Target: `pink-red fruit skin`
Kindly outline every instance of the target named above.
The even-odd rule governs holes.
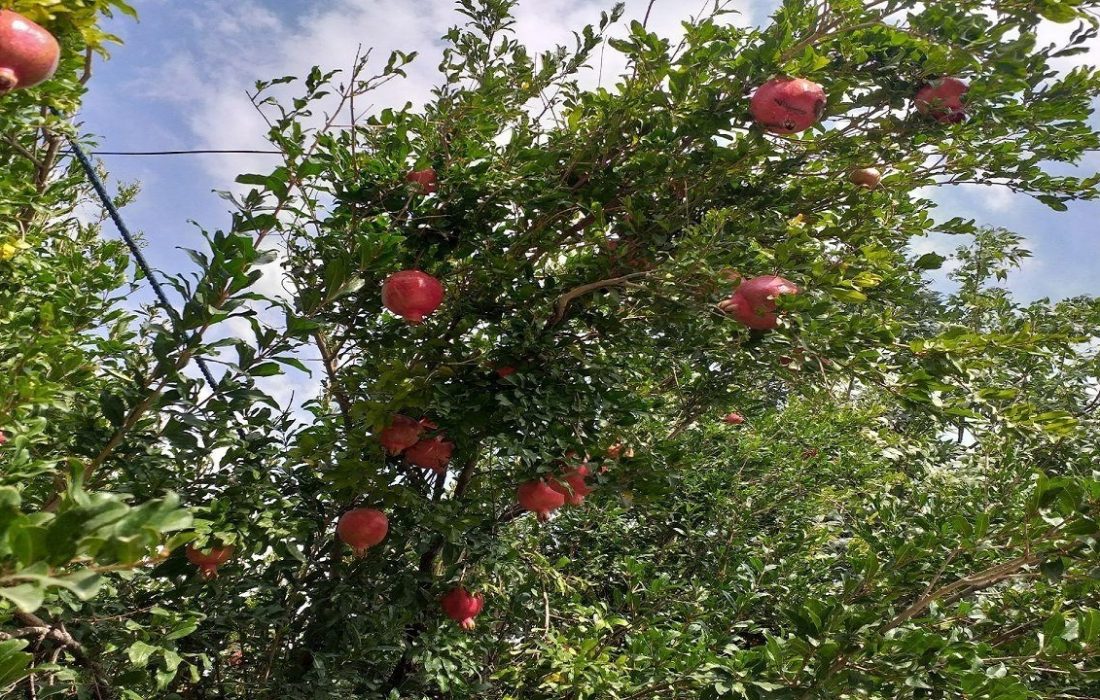
[[[383,304],[392,312],[406,319],[409,323],[418,324],[439,307],[443,300],[444,292],[442,285],[437,279],[419,270],[405,270],[392,275],[383,283],[382,298]]]
[[[745,422],[745,418],[740,414],[736,412],[732,412],[723,417],[723,422],[733,425],[739,425]]]
[[[496,369],[496,373],[501,379],[506,378],[516,372],[516,368],[512,366],[503,366]]]
[[[416,444],[419,440],[424,428],[423,421],[416,421],[403,415],[395,414],[389,426],[382,430],[379,436],[379,441],[388,453],[392,455],[397,455]]]
[[[966,111],[963,99],[969,88],[968,84],[964,81],[953,77],[944,77],[930,81],[918,90],[915,97],[915,102],[917,110],[920,114],[928,116],[943,124],[951,124],[963,121],[966,117]]]
[[[47,30],[17,13],[7,10],[0,10],[0,96],[16,89],[32,87],[52,77],[58,67],[60,52],[58,41]]]
[[[446,440],[440,435],[419,441],[405,452],[406,459],[412,464],[439,473],[445,472],[452,455],[454,444]]]
[[[782,277],[768,275],[753,278],[742,282],[730,297],[719,304],[719,308],[728,313],[745,326],[757,330],[771,330],[778,326],[777,304],[776,299],[783,294],[796,294],[800,291],[797,286]]]
[[[429,194],[434,193],[438,190],[437,181],[437,176],[435,170],[431,168],[421,170],[411,171],[406,176],[406,181],[415,186],[418,191],[423,194]]]
[[[337,526],[337,533],[342,542],[350,546],[356,556],[364,556],[368,548],[379,544],[386,536],[388,532],[388,519],[383,513],[377,510],[368,508],[357,508],[345,512],[341,517]]]
[[[870,190],[874,190],[879,186],[881,179],[881,172],[876,168],[871,167],[854,170],[850,175],[849,179],[853,184]]]
[[[564,496],[568,505],[581,505],[587,496],[594,490],[586,484],[585,479],[591,473],[586,465],[581,465],[567,472],[559,479],[553,480],[550,484],[551,488]]]
[[[218,566],[225,563],[233,556],[234,546],[213,547],[206,551],[199,550],[192,545],[188,545],[185,551],[186,557],[190,562],[198,567],[203,578],[209,580],[217,577],[217,570]]]
[[[520,485],[517,490],[517,495],[519,503],[524,509],[535,513],[538,521],[546,521],[551,513],[564,505],[567,499],[564,494],[552,488],[544,481],[540,479]]]
[[[476,628],[475,618],[482,611],[484,604],[483,594],[472,595],[462,587],[458,587],[445,594],[441,599],[441,606],[445,614],[459,624],[462,629],[469,631]]]
[[[824,114],[827,98],[824,89],[816,83],[800,78],[775,78],[758,87],[750,100],[750,111],[754,120],[769,132],[780,134],[794,134],[805,130],[817,123]]]

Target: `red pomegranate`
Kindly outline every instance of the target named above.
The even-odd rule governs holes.
[[[736,412],[732,412],[723,417],[723,422],[733,425],[739,425],[745,422],[745,418],[740,414]]]
[[[414,186],[417,191],[423,194],[429,194],[434,193],[438,190],[437,181],[437,176],[435,170],[430,168],[420,170],[412,171],[406,175],[406,181]]]
[[[917,110],[920,114],[929,116],[941,123],[948,124],[962,122],[966,117],[966,111],[963,102],[964,95],[968,92],[969,86],[965,81],[952,77],[944,77],[930,81],[918,90],[915,97],[915,102]]]
[[[213,547],[206,551],[199,550],[192,545],[188,545],[185,551],[186,557],[190,562],[198,567],[203,578],[209,580],[217,577],[217,570],[218,566],[225,563],[233,556],[235,548],[233,546]]]
[[[791,134],[803,131],[819,121],[824,113],[827,100],[826,95],[822,87],[814,82],[799,78],[775,78],[758,87],[751,99],[750,110],[755,121],[771,133]]]
[[[550,513],[564,505],[566,501],[565,495],[549,486],[544,480],[540,479],[520,485],[517,490],[518,503],[525,509],[535,513],[539,521],[546,521],[549,517]]]
[[[730,298],[720,303],[719,308],[733,316],[737,321],[750,328],[758,330],[773,330],[778,324],[776,297],[783,294],[796,294],[800,291],[797,286],[782,277],[768,275],[756,277],[741,283]]]
[[[351,547],[356,556],[364,556],[368,548],[381,542],[385,537],[388,531],[388,520],[384,513],[377,510],[368,508],[356,508],[346,512],[340,517],[337,527],[337,534],[342,541]]]
[[[437,309],[442,302],[444,295],[443,287],[437,279],[419,270],[404,270],[391,275],[384,283],[382,293],[383,304],[392,312],[404,318],[411,323],[417,324],[423,321],[425,317]]]
[[[505,366],[499,367],[496,370],[497,375],[501,378],[505,378],[515,373],[516,372],[516,368],[512,366]]]
[[[411,464],[440,473],[445,472],[452,455],[454,444],[445,440],[441,434],[434,437],[421,440],[406,450],[405,457]]]
[[[877,188],[881,180],[881,173],[877,168],[869,167],[852,171],[849,176],[850,182],[866,189],[873,190]]]
[[[50,78],[58,67],[60,52],[59,43],[47,30],[17,13],[7,10],[0,10],[0,96],[17,88],[27,88],[38,84]]]
[[[549,483],[551,488],[564,496],[568,505],[581,505],[588,494],[592,493],[593,489],[586,484],[585,479],[590,473],[589,467],[583,464],[563,474],[561,479],[555,479]]]
[[[6,433],[0,431],[0,445],[2,445],[6,443],[7,442],[7,438]]]
[[[427,420],[416,421],[404,415],[396,414],[392,418],[390,423],[379,435],[379,441],[388,453],[392,455],[397,455],[416,444],[420,440],[420,436],[426,427],[433,426]]]
[[[471,595],[462,587],[457,587],[450,591],[441,598],[441,607],[446,615],[457,622],[462,629],[469,631],[476,627],[475,618],[483,610],[484,600],[482,594]]]

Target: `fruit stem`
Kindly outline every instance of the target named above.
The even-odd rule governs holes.
[[[13,70],[9,68],[0,68],[0,95],[5,94],[15,89],[18,85],[19,79]]]

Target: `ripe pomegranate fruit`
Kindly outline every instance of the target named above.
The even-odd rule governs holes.
[[[235,548],[232,546],[212,547],[205,552],[196,548],[192,545],[188,545],[185,551],[186,559],[198,567],[203,578],[209,580],[217,577],[217,570],[218,566],[225,563],[233,556]]]
[[[445,440],[441,434],[434,437],[421,440],[406,450],[405,457],[411,464],[440,473],[445,472],[452,455],[454,444]]]
[[[512,366],[505,366],[499,367],[496,370],[497,375],[501,378],[505,378],[515,373],[516,372],[516,368]]]
[[[583,464],[565,473],[560,479],[553,479],[549,485],[555,491],[563,495],[568,505],[581,505],[587,495],[594,490],[585,483],[585,479],[590,473],[588,466]]]
[[[750,111],[755,121],[770,132],[780,134],[791,134],[803,131],[819,121],[824,113],[827,100],[825,92],[821,86],[811,81],[799,78],[775,78],[758,87],[750,100]]]
[[[2,445],[6,443],[7,442],[7,438],[6,433],[0,431],[0,445]]]
[[[0,9],[0,96],[16,89],[32,87],[52,77],[58,67],[60,52],[58,41],[47,30],[15,12]]]
[[[758,330],[770,330],[778,326],[778,319],[776,298],[782,294],[796,294],[800,291],[797,286],[782,277],[769,275],[752,278],[741,283],[729,299],[718,304],[719,308],[747,327]]]
[[[368,508],[356,508],[346,512],[340,517],[337,527],[337,533],[342,542],[352,547],[355,556],[364,556],[368,548],[376,545],[384,539],[388,531],[388,520],[384,513],[377,510]]]
[[[482,594],[472,595],[462,587],[457,587],[450,591],[441,598],[441,607],[446,615],[457,622],[462,629],[469,631],[476,627],[475,618],[483,610],[484,600]]]
[[[443,288],[439,280],[419,270],[403,270],[392,275],[383,283],[382,298],[383,304],[391,311],[413,324],[418,324],[439,307],[443,300],[444,294]]]
[[[723,417],[723,422],[733,425],[739,425],[745,422],[745,418],[740,414],[736,412],[732,412]]]
[[[928,116],[943,124],[951,124],[963,121],[966,117],[966,111],[963,102],[964,95],[968,92],[969,86],[965,81],[952,77],[944,77],[929,81],[917,91],[915,98],[916,109],[920,114]]]
[[[414,188],[422,194],[429,194],[434,193],[438,190],[437,181],[437,175],[434,169],[428,167],[427,169],[412,171],[406,175],[406,181],[415,186]]]
[[[872,191],[877,188],[881,180],[881,173],[877,168],[869,167],[852,171],[849,176],[849,180],[854,184]]]
[[[550,513],[564,505],[566,501],[565,495],[549,486],[544,480],[540,479],[520,485],[517,490],[518,503],[525,509],[535,513],[538,521],[546,521],[549,517]]]
[[[394,414],[388,427],[382,430],[379,436],[379,441],[388,453],[392,455],[397,455],[416,444],[425,428],[430,426],[435,427],[426,420],[416,421],[404,415]]]

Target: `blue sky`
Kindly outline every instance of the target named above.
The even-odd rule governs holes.
[[[264,148],[262,127],[245,94],[255,80],[306,72],[315,63],[330,69],[349,66],[359,45],[376,48],[375,57],[383,61],[392,48],[421,51],[407,81],[392,84],[375,96],[377,107],[425,99],[432,84],[441,47],[439,37],[459,19],[450,0],[219,0],[146,0],[137,3],[141,22],[119,17],[109,28],[126,42],[112,50],[112,60],[97,65],[81,117],[85,132],[97,135],[102,150],[159,150],[205,148]],[[179,273],[193,268],[177,247],[203,247],[195,222],[210,230],[227,225],[226,203],[212,192],[231,188],[236,174],[268,170],[274,161],[266,156],[178,156],[153,158],[107,157],[103,159],[113,178],[125,182],[141,181],[142,193],[123,213],[132,228],[144,232],[149,260],[160,270]],[[966,216],[985,224],[1004,226],[1024,235],[1035,255],[1009,283],[1022,299],[1100,293],[1100,276],[1094,273],[1100,252],[1100,202],[1071,204],[1069,212],[1056,213],[1027,197],[986,187],[937,188],[933,196],[941,205],[938,217]],[[599,20],[599,11],[609,9],[613,0],[520,0],[518,38],[539,49],[571,40],[570,31]],[[670,37],[702,1],[656,0],[649,27]],[[742,13],[739,22],[765,22],[776,0],[745,0],[735,4]],[[948,252],[954,241],[918,241],[916,249]],[[627,18],[642,16],[649,0],[627,0]],[[1091,55],[1071,59],[1079,63],[1098,63],[1100,48],[1094,45]],[[1065,29],[1051,24],[1043,34],[1053,40]],[[1100,170],[1100,154],[1092,154],[1084,167]],[[612,74],[617,66],[608,64],[604,74]],[[306,381],[293,388],[308,391]]]

